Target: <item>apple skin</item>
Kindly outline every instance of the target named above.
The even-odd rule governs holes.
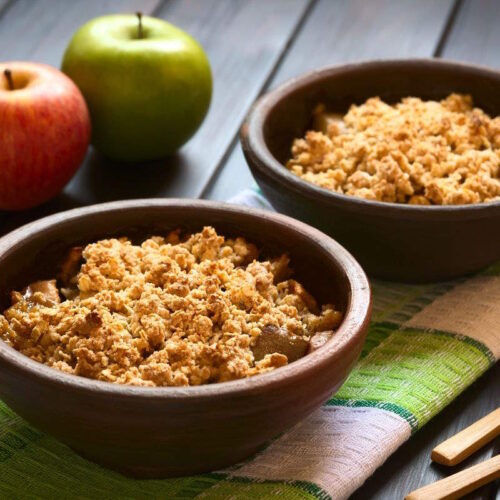
[[[128,162],[135,162],[161,159],[177,151],[196,131],[201,124],[209,108],[212,91],[212,80],[209,62],[201,46],[185,32],[162,20],[146,16],[142,17],[143,38],[138,38],[138,17],[132,14],[103,16],[89,21],[76,32],[66,50],[61,68],[79,87],[87,102],[91,115],[93,132],[92,143],[99,152],[113,160]]]
[[[89,113],[84,99],[79,90],[71,80],[57,69],[46,65],[24,62],[0,62],[0,209],[9,210],[17,210],[29,208],[41,204],[58,194],[71,178],[83,160],[90,141],[91,130]],[[4,72],[7,69],[11,71],[15,89],[11,90]]]

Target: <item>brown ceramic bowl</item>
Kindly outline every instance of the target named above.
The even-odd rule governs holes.
[[[311,126],[312,111],[318,103],[324,103],[329,111],[346,112],[351,104],[364,102],[368,97],[378,96],[391,103],[407,96],[414,96],[426,99],[440,99],[454,92],[472,94],[475,104],[493,116],[500,115],[500,71],[439,60],[416,60],[377,61],[339,66],[310,73],[293,79],[259,99],[250,112],[241,131],[241,140],[245,156],[255,178],[272,205],[278,210],[315,226],[333,237],[350,250],[370,275],[391,280],[418,282],[443,280],[476,271],[500,259],[500,202],[453,206],[416,206],[372,201],[336,193],[308,183],[287,170],[283,165],[289,158],[293,139],[302,136]]]
[[[103,204],[56,214],[23,227],[0,239],[0,290],[2,294],[2,311],[8,304],[7,292],[22,287],[33,280],[53,277],[58,264],[69,247],[109,236],[127,235],[140,241],[149,235],[162,233],[178,227],[194,231],[211,224],[224,235],[243,235],[261,246],[263,254],[277,255],[285,251],[289,252],[296,275],[321,302],[334,301],[344,312],[345,318],[335,335],[324,347],[291,364],[273,372],[241,380],[187,388],[149,388],[118,385],[66,374],[31,360],[0,341],[0,397],[16,412],[38,428],[56,437],[84,456],[96,462],[138,477],[160,477],[184,475],[218,469],[240,461],[263,447],[267,442],[298,422],[329,398],[341,386],[359,355],[365,338],[370,314],[370,291],[366,276],[352,256],[337,243],[317,230],[285,216],[218,203],[186,200],[139,200]]]

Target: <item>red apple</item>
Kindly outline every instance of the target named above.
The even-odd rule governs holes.
[[[69,78],[55,68],[45,65],[25,62],[0,63],[0,209],[13,210],[24,209],[43,203],[56,195],[66,185],[82,162],[89,144],[91,131],[89,113],[84,99],[77,87]]]

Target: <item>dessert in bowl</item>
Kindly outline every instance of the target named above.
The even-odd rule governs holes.
[[[418,282],[444,280],[479,270],[500,258],[500,236],[495,229],[500,221],[499,174],[500,73],[494,70],[437,60],[402,60],[359,63],[320,70],[294,79],[264,96],[254,105],[241,131],[243,150],[255,178],[270,201],[278,210],[310,223],[336,238],[349,249],[371,275],[387,279]]]
[[[221,204],[186,200],[140,200],[99,205],[57,214],[18,229],[0,240],[0,282],[4,312],[0,348],[0,397],[29,422],[56,437],[89,459],[135,476],[160,477],[190,474],[220,468],[244,459],[315,409],[338,389],[360,354],[371,312],[368,280],[357,263],[340,245],[313,228],[284,216]],[[313,341],[316,333],[329,333]]]
[[[416,205],[457,205],[500,201],[500,116],[492,118],[482,110],[473,106],[471,95],[451,94],[439,101],[408,97],[392,105],[383,101],[378,97],[369,99],[360,105],[352,105],[344,116],[328,112],[320,104],[313,114],[313,130],[307,131],[304,137],[295,139],[292,148],[292,156],[287,163],[287,168],[301,178],[332,191],[369,200]]]
[[[38,280],[11,294],[11,305],[0,317],[0,338],[15,349],[33,359],[64,372],[107,382],[144,386],[190,386],[234,380],[268,372],[294,361],[317,349],[331,337],[342,320],[342,313],[332,304],[319,305],[315,299],[299,282],[290,278],[293,273],[287,254],[261,261],[258,247],[241,237],[226,238],[207,225],[200,232],[184,234],[179,230],[170,231],[164,236],[153,236],[135,245],[127,237],[103,239],[81,247],[72,247],[61,264],[57,279]]]

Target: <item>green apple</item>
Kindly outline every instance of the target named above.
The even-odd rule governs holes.
[[[98,151],[113,160],[134,162],[159,159],[175,152],[192,136],[201,124],[207,112],[211,100],[212,80],[209,62],[203,49],[191,36],[174,26],[160,19],[133,14],[127,15],[112,15],[95,18],[84,25],[75,33],[64,55],[62,69],[78,86],[85,98],[90,112],[92,125],[92,142]]]

